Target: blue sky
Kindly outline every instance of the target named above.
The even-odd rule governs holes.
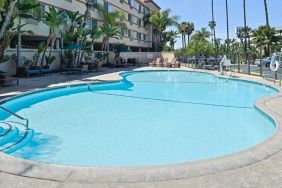
[[[174,15],[178,15],[181,17],[180,21],[189,21],[195,24],[196,29],[200,29],[202,27],[207,27],[208,23],[211,19],[211,0],[155,0],[163,9],[170,8],[173,12]],[[247,19],[248,25],[252,28],[265,24],[264,4],[264,0],[247,0]],[[243,26],[243,0],[229,0],[230,32],[231,36],[235,38],[235,26]],[[215,0],[215,14],[217,25],[217,33],[220,38],[226,38],[226,31],[225,4],[225,0]],[[270,20],[270,24],[273,26],[282,26],[282,0],[268,0],[268,4]],[[177,44],[177,47],[180,47],[180,40]]]

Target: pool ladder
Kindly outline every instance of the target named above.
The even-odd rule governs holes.
[[[29,129],[29,120],[13,112],[2,106],[0,106],[0,109],[13,116],[20,120],[24,121],[25,123],[14,122],[12,121],[1,121],[0,124],[5,125],[3,126],[7,127],[6,131],[4,131],[1,135],[0,133],[0,138],[4,139],[6,135],[7,137],[14,129],[12,128],[18,129],[18,124],[19,125],[24,127],[24,131],[20,133],[19,131],[18,136],[22,135],[22,137],[16,141],[10,144],[7,142],[1,146],[6,146],[0,149],[1,152],[11,151],[8,153],[10,153],[15,150],[13,148],[19,147],[24,140],[30,135],[29,133],[31,133],[31,136],[33,136],[33,131]],[[17,126],[13,126],[12,124],[16,124]]]

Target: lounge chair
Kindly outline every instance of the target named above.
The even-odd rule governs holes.
[[[158,65],[161,59],[159,58],[156,59],[156,60],[149,63],[149,66],[151,66],[155,67],[156,65],[157,63]]]
[[[42,67],[44,68],[40,69],[40,72],[42,75],[47,74],[51,75],[52,74],[52,70],[48,67]]]
[[[180,68],[181,64],[174,58],[171,63],[171,67],[178,68]]]
[[[81,68],[77,68],[67,67],[69,68],[65,68],[63,69],[63,73],[65,73],[67,75],[79,75],[83,74],[83,69]]]
[[[161,60],[158,64],[157,62],[156,65],[158,67],[163,67],[165,62],[166,64],[168,62],[168,58],[164,58],[164,59],[161,63]]]
[[[11,82],[16,82],[17,87],[19,84],[19,79],[10,77],[6,77],[2,75],[0,78],[0,85],[2,85],[4,87],[8,86],[6,85],[10,85],[13,83]]]
[[[89,70],[89,66],[87,65],[83,65],[82,68],[82,72],[88,74]]]
[[[163,66],[168,67],[172,67],[172,66],[176,61],[176,59],[174,58],[169,62],[168,62]]]
[[[39,76],[41,73],[40,69],[28,69],[30,70],[26,70],[26,73],[27,77],[34,76],[35,75]]]
[[[164,61],[164,67],[171,67],[172,65],[173,62],[174,64],[174,60],[173,58],[170,62],[168,61]],[[176,60],[175,59],[175,61],[176,61]]]

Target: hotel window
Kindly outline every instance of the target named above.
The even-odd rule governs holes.
[[[113,12],[113,9],[112,5],[107,2],[104,2],[104,6],[105,10],[107,10],[109,12]]]
[[[94,7],[96,6],[98,2],[96,1],[98,0],[92,0],[92,3]]]
[[[144,8],[144,14],[149,14],[150,12],[151,11],[147,8]]]
[[[135,31],[131,31],[131,38],[134,39],[138,39],[138,33]]]
[[[131,20],[132,18],[131,22],[132,20],[133,23],[138,25],[138,21],[139,21],[137,17],[136,16],[132,16]]]
[[[85,29],[89,30],[93,30],[93,29],[97,28],[97,20],[90,18],[91,19],[87,19]]]
[[[128,30],[128,37],[131,38],[131,30]]]
[[[128,21],[131,22],[132,22],[132,17],[129,13],[128,15]]]
[[[138,4],[135,0],[131,0],[130,5],[136,9],[139,10],[139,2]]]
[[[125,30],[126,29],[122,28],[120,30],[120,34],[123,38],[125,35]]]
[[[142,27],[144,27],[144,23],[143,19],[139,19],[138,25]]]

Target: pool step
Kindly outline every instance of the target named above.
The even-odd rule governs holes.
[[[15,122],[0,122],[1,129],[0,130],[0,151],[2,152],[9,153],[7,154],[12,153],[20,149],[26,145],[32,139],[34,135],[34,131],[30,129],[26,129],[23,125],[23,124]]]
[[[8,132],[6,132],[8,133],[4,135],[6,136],[1,137],[0,140],[0,146],[2,146],[8,143],[15,138],[19,136],[19,129],[17,128],[13,128]]]
[[[8,154],[12,153],[22,148],[31,141],[34,135],[34,131],[32,130],[27,130],[26,132],[21,134],[20,136],[16,138],[12,141],[8,143],[7,144],[0,147],[0,150],[3,151]]]

